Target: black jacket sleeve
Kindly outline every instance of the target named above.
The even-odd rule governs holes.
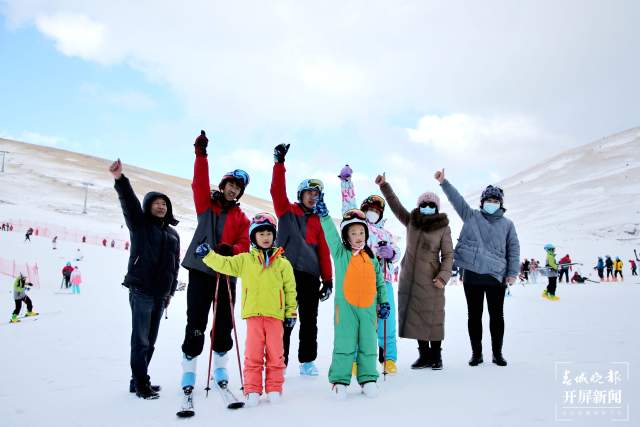
[[[114,187],[117,192],[127,227],[132,231],[136,229],[142,225],[144,220],[144,214],[140,202],[135,193],[127,177],[123,175],[115,181]]]

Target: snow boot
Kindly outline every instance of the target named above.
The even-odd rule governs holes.
[[[396,363],[392,360],[387,360],[383,367],[387,374],[391,374],[392,375],[397,373],[397,368]]]
[[[362,384],[362,390],[366,397],[371,398],[377,398],[378,396],[378,387],[376,382],[374,381],[370,381],[372,382],[367,382]]]
[[[146,383],[145,384],[139,385],[136,389],[136,396],[137,396],[146,400],[154,400],[159,398],[159,396],[158,392],[154,391],[151,386],[150,384]]]
[[[494,352],[493,354],[493,358],[492,362],[497,365],[502,367],[507,366],[507,362],[502,355],[502,353],[500,352]]]
[[[347,396],[347,385],[346,385],[338,383],[332,385],[332,392],[335,393],[336,397],[337,400],[342,401],[346,400]]]
[[[483,363],[483,358],[482,353],[478,353],[474,352],[473,351],[472,356],[468,363],[469,365],[474,367],[479,365]]]
[[[427,347],[419,347],[419,358],[411,365],[411,369],[423,369],[428,368],[433,366],[432,356],[431,353],[431,349]]]
[[[442,370],[443,368],[442,360],[441,355],[441,348],[437,348],[439,349],[432,349],[431,351],[432,355],[431,359],[432,365],[432,370]]]
[[[229,378],[228,373],[226,367],[228,363],[229,357],[227,352],[220,353],[218,352],[214,352],[213,359],[213,364],[214,368],[213,375],[212,379],[218,384],[222,382],[228,382]]]
[[[25,316],[26,317],[31,317],[39,315],[39,313],[34,311],[28,311]]]
[[[18,316],[14,314],[12,314],[12,316],[10,320],[10,323],[16,323],[20,322],[20,319],[18,319]]]
[[[280,403],[281,399],[281,392],[275,391],[270,391],[272,392],[267,392],[267,397],[268,401],[272,404],[276,404]]]
[[[131,393],[135,393],[136,391],[135,384],[133,379],[130,380],[129,388],[129,392]],[[157,393],[158,392],[162,389],[160,385],[150,385],[150,387],[153,391]]]
[[[246,397],[245,406],[246,407],[256,407],[259,403],[260,398],[260,394],[258,393],[248,393]]]
[[[300,364],[300,375],[305,376],[318,376],[319,372],[314,362],[306,362]]]

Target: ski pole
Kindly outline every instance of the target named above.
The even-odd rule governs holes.
[[[230,309],[235,342],[236,344],[236,349],[238,364],[239,371],[241,384],[241,390],[244,390],[244,383],[243,379],[242,368],[240,359],[239,344],[237,334],[237,330],[235,321],[233,300],[232,299],[230,283],[229,276],[226,276],[228,294],[229,298]]]
[[[383,381],[386,381],[387,369],[387,363],[386,365],[387,359],[387,321],[388,320],[384,319],[383,324],[383,337],[384,341],[383,346]],[[386,259],[383,264],[384,268],[384,273],[385,285],[386,287],[387,264]]]
[[[219,273],[216,273],[216,287],[213,307],[212,316],[212,327],[210,337],[210,350],[208,368],[207,382],[206,391],[206,397],[208,397],[208,393],[210,389],[211,368],[212,362],[213,347],[215,327],[217,308],[219,289]]]

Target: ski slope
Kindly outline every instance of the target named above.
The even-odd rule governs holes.
[[[196,416],[188,421],[175,418],[181,397],[180,346],[186,321],[186,294],[178,291],[162,324],[150,372],[154,383],[164,386],[159,401],[144,401],[128,393],[130,314],[126,289],[120,285],[126,266],[127,252],[88,244],[82,248],[85,258],[80,264],[83,280],[80,296],[59,294],[61,268],[79,245],[62,241],[54,252],[48,239],[34,237],[32,243],[24,243],[22,233],[0,233],[0,253],[39,262],[41,287],[30,292],[40,318],[13,325],[0,326],[2,380],[0,384],[0,418],[2,426],[126,426],[213,425],[240,426],[302,424],[309,426],[344,425],[413,425],[429,421],[435,425],[518,426],[550,425],[556,418],[555,406],[562,403],[561,386],[555,375],[556,362],[591,362],[604,367],[610,362],[639,362],[637,303],[640,298],[640,284],[560,285],[560,302],[549,302],[540,297],[543,285],[515,286],[505,304],[506,330],[504,353],[510,364],[504,369],[489,363],[488,319],[485,313],[485,364],[473,369],[466,364],[470,352],[466,327],[466,307],[462,286],[447,287],[446,337],[443,346],[444,371],[413,371],[409,368],[417,353],[415,341],[399,340],[399,373],[382,381],[380,398],[371,401],[359,393],[359,386],[352,384],[347,402],[336,402],[326,377],[332,348],[332,305],[328,302],[320,304],[318,365],[322,375],[317,378],[300,378],[295,357],[287,372],[283,401],[277,407],[263,401],[257,408],[228,411],[215,393],[204,399],[207,355],[199,359],[198,384],[195,398]],[[0,275],[0,306],[7,321],[13,308],[10,278]],[[609,425],[611,416],[581,418],[579,425]],[[637,381],[625,390],[625,402],[640,402]],[[230,368],[232,386],[238,393],[239,381],[234,355]],[[245,332],[243,321],[238,324],[242,351]],[[293,339],[291,353],[297,353],[297,343]]]

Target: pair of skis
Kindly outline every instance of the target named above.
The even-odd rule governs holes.
[[[208,393],[211,389],[210,385],[211,377],[211,367],[213,351],[214,336],[218,303],[218,297],[220,285],[220,274],[216,274],[216,290],[213,304],[211,338],[207,385],[205,389],[208,397]],[[228,381],[220,381],[214,385],[222,398],[228,409],[239,409],[244,407],[244,402],[239,400],[228,387]],[[243,389],[244,387],[242,369],[240,361],[239,344],[235,322],[234,309],[229,278],[227,275],[226,280],[231,316],[237,355],[238,365],[240,372],[240,378]],[[184,389],[183,404],[181,409],[176,415],[181,418],[191,417],[195,415],[193,404],[193,387],[188,387]]]

